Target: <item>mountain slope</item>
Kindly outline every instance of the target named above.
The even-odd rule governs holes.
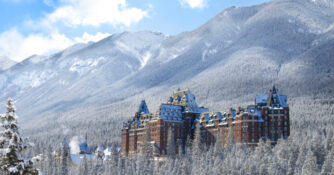
[[[165,36],[159,33],[149,32],[142,32],[134,33],[124,32],[124,33],[113,35],[104,39],[97,43],[81,44],[76,45],[54,55],[46,57],[44,56],[32,56],[7,71],[3,75],[7,81],[2,89],[5,93],[2,97],[3,99],[11,96],[19,102],[17,106],[25,109],[29,103],[39,107],[28,112],[35,114],[51,110],[56,111],[61,109],[64,110],[72,104],[73,106],[79,103],[83,103],[86,98],[92,95],[96,91],[144,67],[145,65],[155,53],[156,47],[158,47],[160,41],[165,39]]]
[[[6,57],[0,56],[0,72],[5,70],[11,67],[16,64],[16,62]]]

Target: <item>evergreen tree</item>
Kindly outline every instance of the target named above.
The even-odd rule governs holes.
[[[118,161],[120,158],[118,153],[117,152],[116,148],[116,144],[113,144],[112,148],[111,152],[112,151],[110,159],[110,164],[109,162],[111,170],[113,173],[111,174],[116,174],[117,171]]]
[[[295,174],[301,174],[302,168],[305,161],[306,156],[305,153],[307,153],[307,148],[305,143],[301,145],[299,149],[299,152],[298,157],[296,163],[296,167],[294,168],[295,170],[294,169]]]
[[[58,167],[59,163],[58,160],[54,160],[53,162],[53,166],[52,167],[53,169],[52,173],[53,171],[52,175],[58,175],[59,173],[59,165]]]
[[[181,159],[182,159],[183,155],[183,150],[182,145],[178,145],[178,153],[177,151],[178,155],[178,158]]]
[[[167,155],[170,157],[174,158],[176,154],[176,145],[174,135],[174,130],[172,128],[168,128],[167,144]]]
[[[302,168],[302,174],[305,175],[313,175],[317,174],[318,169],[317,171],[316,159],[311,149],[309,149],[307,153],[306,159]]]
[[[7,100],[6,113],[3,115],[1,115],[1,125],[3,130],[0,134],[0,169],[8,174],[16,175],[19,174],[34,174],[32,175],[38,174],[37,169],[33,168],[33,160],[26,160],[21,156],[22,152],[30,146],[27,140],[20,136],[19,129],[17,121],[18,117],[16,116],[15,111],[16,111],[11,99]]]
[[[222,135],[221,131],[218,131],[218,133],[216,141],[214,147],[214,151],[217,156],[221,156],[222,154]]]
[[[143,143],[142,144],[140,152],[141,154],[142,155],[148,158],[152,158],[153,156],[153,148],[151,144],[151,134],[150,127],[147,125],[145,129],[145,138]]]
[[[195,159],[199,158],[203,145],[203,142],[201,134],[201,130],[199,122],[197,122],[194,133],[194,138],[192,147],[192,151],[191,153],[194,159],[195,157]]]
[[[296,167],[296,164],[299,153],[299,149],[298,148],[294,148],[291,152],[288,163],[288,170],[287,174],[289,175],[293,175]]]
[[[86,154],[84,154],[83,160],[83,164],[82,167],[83,165],[83,170],[82,175],[88,175],[89,174],[89,170],[88,165]]]
[[[61,173],[62,175],[66,175],[69,174],[68,171],[68,165],[70,162],[71,161],[70,156],[70,149],[68,144],[66,140],[64,140],[61,146],[61,150],[60,148],[61,154],[60,152],[61,156]]]
[[[326,155],[327,151],[324,144],[323,143],[322,144],[320,139],[314,139],[316,140],[312,142],[315,142],[315,144],[312,148],[312,150],[316,159],[316,162],[318,169],[322,169],[321,168],[326,158]],[[321,137],[320,136],[319,134],[317,138]]]
[[[235,144],[235,138],[234,127],[230,126],[228,130],[228,134],[227,138],[226,147],[227,150],[231,150],[232,146],[233,148]]]
[[[327,156],[323,166],[322,168],[321,175],[325,175],[330,174],[331,171],[333,167],[334,161],[333,163],[334,159],[334,147],[330,147],[332,148]]]
[[[327,151],[330,151],[332,149],[333,141],[333,132],[334,131],[330,130],[327,135],[326,143],[326,147]]]

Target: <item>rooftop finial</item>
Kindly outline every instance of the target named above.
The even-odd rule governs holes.
[[[273,90],[273,92],[277,92],[277,90],[274,84],[273,86],[272,92]]]

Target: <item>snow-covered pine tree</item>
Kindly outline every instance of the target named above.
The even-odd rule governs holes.
[[[29,159],[24,159],[20,154],[27,148],[31,146],[26,139],[20,136],[18,124],[17,120],[18,118],[15,113],[16,110],[13,104],[11,99],[8,99],[6,109],[6,113],[3,115],[1,115],[1,127],[4,129],[0,133],[0,167],[1,171],[6,172],[6,174],[14,175],[25,174],[35,175],[39,174],[38,170],[33,167],[33,161]]]
[[[174,132],[172,128],[168,128],[167,144],[167,154],[169,157],[173,157],[174,158],[176,154],[176,145],[174,137]]]
[[[194,133],[194,138],[192,148],[192,157],[195,158],[199,158],[203,145],[201,134],[201,130],[199,122],[197,122],[196,125]]]
[[[151,129],[148,124],[145,129],[146,132],[144,141],[143,142],[140,149],[140,153],[136,158],[136,168],[137,173],[142,174],[151,174],[152,170],[153,171],[150,166],[151,162],[153,159],[153,149],[151,143]]]
[[[178,158],[181,159],[183,158],[183,150],[182,145],[178,145],[177,149],[178,149],[177,155],[178,153]]]
[[[220,131],[218,131],[218,133],[216,141],[214,147],[214,151],[217,156],[222,156],[222,132]]]
[[[302,168],[302,174],[305,175],[313,175],[318,174],[318,171],[316,163],[316,159],[314,155],[314,154],[311,149],[309,149],[306,156],[306,159]]]
[[[334,159],[333,161],[334,157],[334,147],[330,147],[332,148],[329,152],[324,163],[322,167],[321,175],[325,175],[330,174],[333,167]]]
[[[86,154],[84,154],[84,156],[82,164],[83,168],[82,166],[83,170],[82,174],[84,175],[88,175],[89,174],[89,170],[88,165]]]
[[[331,151],[333,143],[333,132],[331,129],[328,133],[326,141],[326,147],[327,151]]]
[[[53,170],[52,166],[53,168],[54,162],[55,161],[53,156],[52,153],[52,148],[50,145],[47,149],[47,159],[46,159],[48,167],[50,167],[46,170],[48,171],[44,173],[47,174],[48,174],[52,175],[54,170]]]
[[[118,146],[114,143],[113,143],[111,151],[110,159],[110,163],[113,168],[116,167],[117,167],[118,159],[119,159],[119,155],[116,148]]]
[[[227,150],[231,150],[233,146],[234,148],[235,144],[235,138],[234,127],[229,127],[228,132],[227,141],[225,145],[225,146]]]
[[[153,155],[153,149],[151,143],[151,128],[148,126],[146,126],[145,131],[145,139],[141,148],[140,153],[147,158],[151,158]]]
[[[64,140],[61,146],[61,173],[62,175],[66,175],[69,174],[68,170],[68,166],[71,160],[70,157],[70,149],[68,144],[66,140],[64,138]]]
[[[289,175],[293,175],[296,167],[297,158],[300,156],[298,156],[299,154],[299,148],[295,146],[294,146],[291,151],[291,152],[288,162],[288,169],[287,174]]]

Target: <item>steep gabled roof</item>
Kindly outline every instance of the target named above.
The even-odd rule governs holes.
[[[145,100],[142,100],[140,104],[138,109],[138,113],[140,114],[145,113],[143,114],[148,114],[149,112],[148,108],[146,104]]]
[[[276,87],[274,85],[273,87],[270,91],[269,94],[260,94],[256,95],[256,100],[255,98],[256,105],[262,106],[279,107],[284,107],[288,106],[287,101],[287,96],[285,95],[280,95]]]

